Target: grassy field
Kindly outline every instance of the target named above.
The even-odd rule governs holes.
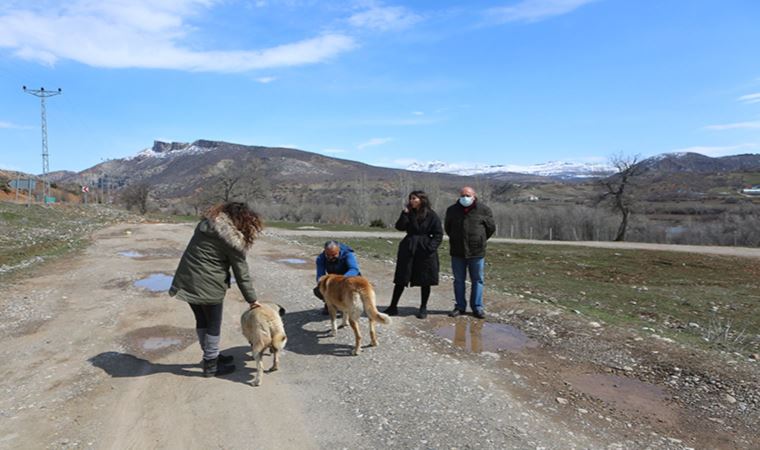
[[[589,317],[612,325],[658,333],[686,344],[725,349],[757,352],[760,348],[760,262],[754,259],[713,256],[684,253],[636,250],[622,250],[576,247],[491,243],[488,248],[486,279],[487,290],[523,296],[577,311]],[[394,261],[399,240],[380,238],[344,239],[360,257]],[[444,242],[439,252],[442,272],[450,273],[448,243]],[[306,243],[320,246],[323,239],[299,238]]]
[[[269,227],[293,230],[299,229],[303,229],[308,226],[312,229],[318,229],[328,231],[368,231],[377,230],[384,231],[389,229],[383,228],[371,228],[367,226],[336,224],[309,224],[292,222],[278,221],[268,221],[264,224]]]
[[[126,220],[130,215],[124,211],[98,205],[85,206],[81,205],[57,205],[49,207],[38,205],[27,206],[12,203],[0,202],[0,227],[4,231],[0,236],[0,277],[5,277],[21,269],[44,260],[63,255],[80,248],[86,244],[89,233],[108,224]]]

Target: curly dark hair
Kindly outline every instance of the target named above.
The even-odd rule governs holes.
[[[215,217],[220,213],[224,213],[228,216],[235,226],[243,235],[246,247],[250,247],[264,227],[263,221],[260,215],[251,209],[247,204],[240,202],[228,202],[215,205],[208,209],[205,216],[209,218]]]
[[[423,221],[431,209],[430,202],[428,196],[424,191],[420,190],[415,190],[410,193],[407,200],[411,200],[412,195],[420,199],[420,205],[416,212],[416,218],[418,222]]]

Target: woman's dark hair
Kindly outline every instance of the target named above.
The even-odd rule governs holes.
[[[416,211],[416,218],[419,223],[424,220],[431,208],[429,199],[427,195],[424,191],[420,190],[415,190],[409,194],[408,198],[410,201],[412,196],[419,198],[420,204]]]
[[[257,213],[249,208],[247,204],[240,202],[228,202],[218,204],[211,207],[206,213],[206,217],[215,217],[222,212],[228,216],[235,226],[243,235],[247,247],[252,245],[258,234],[263,230],[264,226],[261,216]]]

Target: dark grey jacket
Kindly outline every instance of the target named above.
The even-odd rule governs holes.
[[[487,241],[494,233],[496,229],[491,208],[477,200],[466,215],[465,208],[457,202],[447,209],[444,224],[444,229],[450,240],[450,256],[469,258],[474,257],[485,257]]]
[[[218,304],[223,302],[226,291],[230,286],[230,268],[233,273],[237,284],[247,302],[253,304],[257,299],[252,283],[246,259],[247,246],[242,233],[236,228],[228,216],[223,212],[213,218],[203,219],[197,226],[176,271],[169,294],[192,304]]]

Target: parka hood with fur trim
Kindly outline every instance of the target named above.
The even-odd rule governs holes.
[[[201,231],[207,234],[215,234],[233,248],[246,254],[251,245],[246,243],[243,233],[237,229],[230,217],[225,212],[220,212],[214,216],[207,216],[203,224],[201,224]]]

